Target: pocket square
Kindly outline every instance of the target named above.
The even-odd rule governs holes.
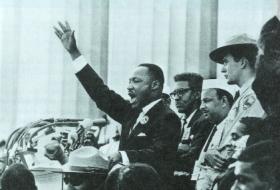
[[[141,137],[148,136],[146,134],[142,132],[143,133],[139,133],[137,136]]]

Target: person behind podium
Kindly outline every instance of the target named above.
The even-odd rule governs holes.
[[[54,27],[55,33],[62,43],[64,47],[68,52],[73,60],[72,64],[76,70],[76,76],[94,102],[96,103],[97,107],[106,113],[112,118],[122,124],[122,130],[120,140],[119,152],[110,156],[110,167],[120,163],[127,165],[131,163],[139,162],[148,164],[155,168],[166,183],[172,179],[174,161],[180,132],[180,121],[177,115],[167,106],[161,100],[164,81],[164,77],[162,69],[157,65],[149,63],[143,63],[137,66],[129,79],[129,83],[127,87],[129,97],[131,101],[127,101],[108,87],[81,54],[77,46],[74,32],[70,27],[68,23],[63,24],[59,22],[60,29]]]

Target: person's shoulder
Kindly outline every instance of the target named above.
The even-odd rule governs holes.
[[[180,124],[180,119],[178,115],[176,114],[174,110],[173,110],[169,107],[165,105],[163,105],[162,112],[157,113],[163,118],[166,119],[170,119],[178,121]]]
[[[243,105],[241,105],[243,109],[244,110],[250,109],[249,108],[254,106],[255,107],[260,107],[260,109],[262,109],[261,105],[255,93],[252,88],[249,88],[248,92],[246,93],[242,99],[241,104]]]

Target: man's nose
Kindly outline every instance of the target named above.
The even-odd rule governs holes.
[[[131,82],[130,81],[127,87],[127,90],[129,90],[133,89],[133,86]]]
[[[180,100],[180,98],[176,93],[174,96],[174,100],[176,101]]]
[[[201,103],[200,108],[200,110],[202,110],[206,108],[205,104],[203,103]]]

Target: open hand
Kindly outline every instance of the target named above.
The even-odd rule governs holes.
[[[66,20],[65,24],[58,22],[60,29],[54,26],[55,33],[57,36],[61,41],[64,47],[70,54],[73,60],[80,56],[81,55],[78,49],[76,44],[76,40],[74,34],[74,30],[72,30],[68,22]]]

